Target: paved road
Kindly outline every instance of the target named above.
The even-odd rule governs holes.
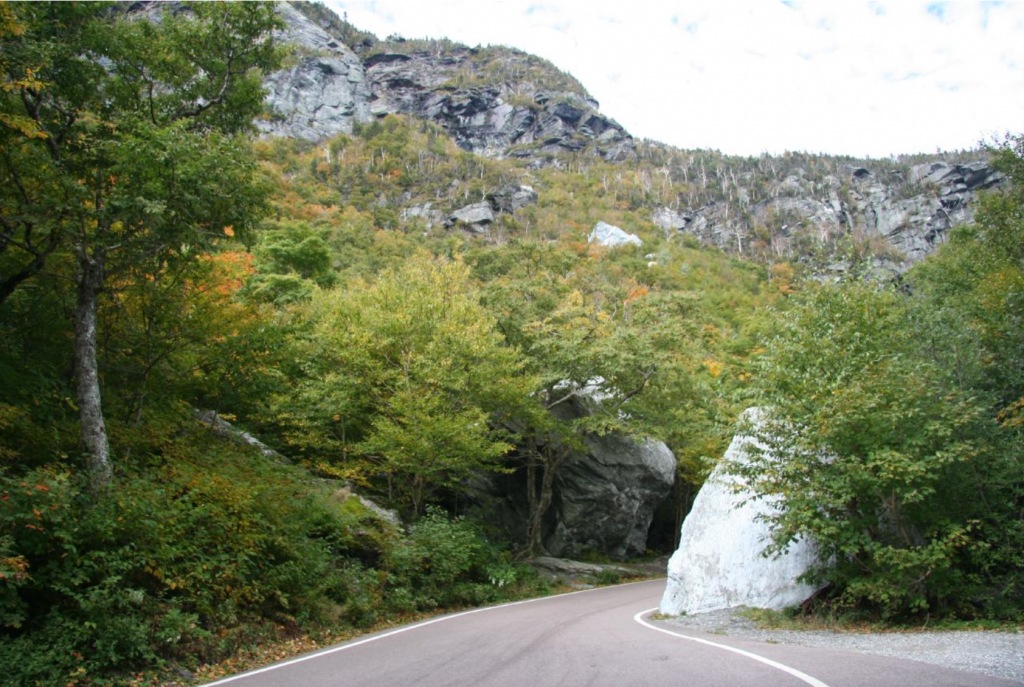
[[[627,687],[636,685],[722,687],[1007,687],[1019,683],[898,659],[842,651],[758,642],[710,635],[684,634],[672,625],[648,620],[664,589],[664,580],[603,588],[455,614],[371,635],[256,671],[210,683],[235,687],[494,687],[520,686],[533,687]]]

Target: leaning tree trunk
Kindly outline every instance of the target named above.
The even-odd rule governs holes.
[[[560,466],[568,456],[568,452],[563,449],[552,449],[549,445],[543,449],[544,454],[542,460],[537,460],[535,455],[531,457],[528,472],[529,517],[527,531],[526,551],[528,556],[534,556],[545,552],[542,539],[544,518],[553,500],[554,482]],[[541,483],[538,495],[536,489],[536,472],[538,467],[542,467]]]
[[[110,483],[112,476],[108,439],[102,409],[97,358],[97,300],[103,281],[103,260],[90,255],[83,248],[79,257],[79,276],[77,284],[77,300],[75,314],[75,330],[74,353],[76,387],[79,410],[81,439],[85,448],[90,484],[94,491],[102,490]]]

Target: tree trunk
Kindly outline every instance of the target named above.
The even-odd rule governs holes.
[[[528,517],[525,546],[525,554],[530,557],[535,556],[541,546],[540,537],[540,523],[542,515],[538,516],[538,506],[539,498],[536,480],[537,469],[540,462],[535,452],[531,449],[527,464],[527,483],[526,487],[527,495]]]
[[[91,486],[95,492],[104,489],[112,480],[112,469],[109,453],[109,446],[102,409],[97,360],[97,300],[103,281],[103,262],[101,258],[92,257],[83,249],[79,257],[79,276],[77,284],[77,300],[75,314],[75,331],[74,354],[77,399],[79,408],[81,439],[86,451],[87,467]]]
[[[565,459],[565,454],[558,452],[552,453],[547,446],[544,450],[546,454],[540,461],[533,456],[528,471],[528,490],[530,510],[526,546],[527,555],[532,556],[546,552],[542,543],[543,521],[553,499],[553,483],[561,462]],[[536,469],[537,465],[542,467],[541,484],[538,496],[535,491]]]

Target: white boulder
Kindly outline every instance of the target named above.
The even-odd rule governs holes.
[[[616,226],[601,221],[597,222],[588,238],[588,242],[593,243],[608,247],[617,247],[630,244],[638,246],[643,246],[643,241],[635,235],[627,233],[622,229]]]
[[[754,443],[752,437],[737,435],[731,443],[722,461],[716,466],[696,497],[693,507],[682,526],[680,545],[668,562],[668,582],[659,609],[666,615],[689,614],[742,606],[779,610],[803,602],[816,591],[815,587],[798,582],[797,578],[816,562],[817,552],[813,543],[802,539],[792,543],[787,552],[778,556],[766,557],[762,554],[771,537],[769,526],[758,517],[770,512],[774,502],[770,499],[748,500],[753,493],[740,478],[726,473],[725,466],[731,462],[746,462],[746,447]],[[744,414],[756,423],[758,415],[755,409]]]

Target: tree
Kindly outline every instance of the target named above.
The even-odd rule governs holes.
[[[927,309],[899,294],[873,285],[845,284],[808,289],[792,310],[781,315],[777,334],[769,343],[761,365],[767,405],[763,423],[752,430],[766,449],[754,451],[748,466],[737,468],[759,494],[779,497],[781,506],[768,517],[775,530],[769,553],[783,550],[798,536],[812,537],[821,549],[821,564],[812,574],[815,581],[831,584],[834,598],[847,607],[871,609],[887,617],[940,610],[961,603],[971,572],[965,561],[980,544],[976,529],[986,497],[986,476],[993,464],[992,421],[983,398],[942,359],[929,353],[935,347],[948,352],[955,345],[942,321],[926,321]]]
[[[631,436],[666,438],[672,433],[670,422],[679,418],[671,411],[693,393],[692,374],[700,359],[695,313],[688,298],[653,291],[633,278],[617,273],[615,255],[592,260],[532,242],[510,247],[506,255],[478,256],[478,269],[493,274],[485,289],[488,308],[498,315],[498,325],[508,341],[523,351],[537,385],[530,395],[534,402],[525,414],[515,418],[517,434],[521,437],[516,467],[524,472],[528,513],[524,550],[529,556],[543,552],[543,521],[553,501],[555,481],[564,463],[582,447],[585,435],[618,432]]]
[[[128,14],[122,7],[91,3],[21,3],[5,6],[3,29],[5,74],[0,103],[0,190],[4,209],[0,216],[0,303],[9,298],[20,285],[43,274],[49,260],[56,252],[66,252],[75,263],[74,360],[81,435],[94,488],[102,488],[112,477],[97,358],[97,301],[131,269],[141,274],[158,272],[174,262],[194,260],[217,236],[245,234],[259,218],[264,202],[243,136],[262,107],[261,71],[275,67],[279,56],[270,31],[279,25],[272,5],[244,3],[196,4],[186,12],[162,12],[158,22]]]
[[[1008,138],[994,150],[993,166],[1006,175],[1008,182],[1005,187],[983,195],[979,200],[975,221],[972,225],[956,229],[938,254],[915,269],[910,276],[910,284],[921,296],[934,302],[935,307],[957,314],[964,320],[963,332],[977,337],[977,345],[984,350],[983,361],[986,387],[998,395],[1001,413],[1008,418],[1015,417],[1018,424],[1024,424],[1024,135]]]
[[[314,441],[326,470],[368,482],[382,474],[392,495],[412,513],[421,514],[432,495],[442,488],[459,489],[462,480],[479,470],[493,469],[511,447],[503,419],[527,402],[534,383],[517,351],[505,345],[492,319],[481,306],[467,269],[463,263],[418,253],[399,267],[386,270],[369,282],[359,281],[314,295],[308,309],[309,341],[305,354],[307,379],[299,385],[298,393],[282,398],[282,412],[290,414],[304,433],[303,441]]]
[[[255,250],[257,274],[249,280],[245,290],[256,300],[275,303],[280,305],[307,298],[312,294],[315,285],[328,286],[334,282],[337,273],[332,269],[330,247],[320,232],[303,222],[280,222],[263,228]]]
[[[1024,136],[1008,137],[994,149],[994,166],[1006,175],[1008,183],[980,197],[974,224],[958,228],[938,253],[919,265],[906,277],[910,290],[922,305],[920,321],[936,323],[929,329],[942,335],[929,338],[929,354],[939,359],[959,385],[985,401],[987,416],[997,425],[990,437],[991,460],[974,467],[985,486],[973,500],[982,506],[977,517],[976,537],[988,546],[977,548],[973,563],[984,586],[976,595],[987,604],[989,614],[1006,615],[1024,607],[1024,464],[1020,459],[1024,445]]]

